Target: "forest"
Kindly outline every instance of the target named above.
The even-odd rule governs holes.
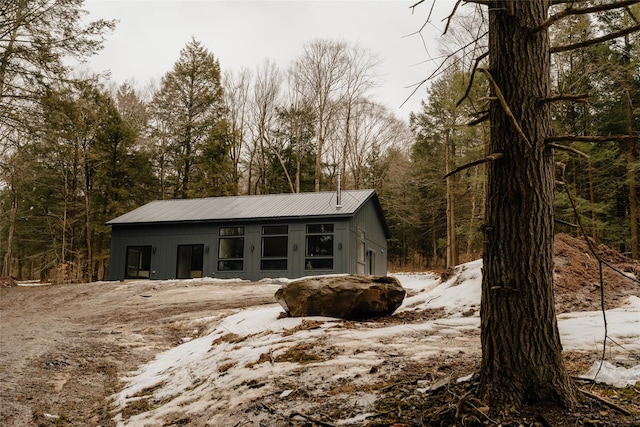
[[[160,80],[143,86],[133,82],[112,82],[107,76],[82,74],[68,64],[65,57],[85,58],[95,53],[116,24],[112,21],[82,22],[82,1],[19,0],[0,4],[0,277],[71,282],[103,280],[108,270],[110,233],[104,222],[156,199],[335,190],[340,175],[342,189],[376,189],[393,236],[389,244],[390,271],[446,268],[482,256],[486,173],[490,129],[488,119],[489,83],[482,73],[471,74],[472,58],[485,43],[479,37],[486,32],[486,18],[461,15],[440,42],[447,65],[437,69],[413,96],[424,98],[420,110],[411,113],[408,122],[397,117],[389,107],[376,102],[372,94],[379,78],[376,69],[380,60],[375,53],[349,41],[321,39],[305,41],[286,68],[267,60],[254,69],[230,70],[200,41],[192,37]],[[638,260],[638,204],[640,112],[640,36],[638,32],[569,50],[552,49],[552,112],[557,184],[555,195],[555,231],[588,236]],[[567,17],[550,28],[552,46],[573,46],[639,23],[640,5],[630,3],[629,7]]]

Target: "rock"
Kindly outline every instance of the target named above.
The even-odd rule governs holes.
[[[276,292],[275,297],[289,316],[297,317],[308,316],[320,316],[333,317],[352,320],[359,320],[392,314],[401,304],[406,293],[397,279],[387,276],[372,276],[350,275],[342,276],[318,277],[303,279],[285,284]]]

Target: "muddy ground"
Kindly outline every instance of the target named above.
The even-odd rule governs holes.
[[[0,288],[0,426],[37,426],[60,425],[113,426],[107,397],[117,390],[119,377],[150,360],[158,353],[187,340],[201,335],[220,318],[242,307],[273,303],[276,285],[243,282],[231,283],[189,281],[189,283],[164,281],[156,284],[129,282],[110,282],[48,286],[24,286]]]

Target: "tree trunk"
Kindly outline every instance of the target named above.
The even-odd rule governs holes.
[[[592,222],[591,231],[592,237],[596,243],[599,237],[598,236],[597,217],[596,208],[596,204],[594,188],[593,171],[593,166],[590,158],[588,161],[588,171],[589,193],[590,197],[591,217]]]
[[[91,212],[91,208],[89,191],[88,187],[85,191],[84,199],[85,203],[85,242],[87,247],[86,252],[86,271],[83,272],[83,279],[91,282],[94,278],[93,260],[92,241]]]
[[[455,186],[454,175],[446,177],[446,215],[447,219],[446,254],[446,263],[445,268],[453,267],[458,264],[458,254],[455,215]],[[452,161],[455,151],[451,138],[450,131],[447,131],[445,139],[445,172],[448,174],[452,169]]]
[[[321,187],[322,165],[323,146],[324,144],[322,137],[318,137],[317,149],[316,154],[315,162],[314,183],[314,192],[319,192]],[[323,132],[321,129],[319,133]]]
[[[477,185],[479,173],[479,167],[475,167],[474,170],[473,187],[471,191],[471,208],[469,225],[468,230],[467,244],[466,253],[467,261],[471,259],[473,245],[475,234],[475,218],[477,215]]]
[[[295,136],[296,150],[296,161],[295,184],[295,193],[300,193],[301,169],[301,132],[297,112],[293,114],[295,118],[294,121]]]
[[[13,188],[9,191],[11,191],[11,208],[9,214],[9,227],[7,241],[7,250],[3,262],[2,276],[11,276],[12,254],[14,235],[15,226],[18,203],[18,199],[17,194]]]
[[[549,104],[540,105],[537,101],[550,95],[550,56],[548,31],[540,31],[534,34],[529,31],[546,18],[550,0],[512,1],[491,1],[489,16],[490,71],[495,83],[491,90],[494,97],[500,89],[512,117],[498,101],[492,102],[490,109],[491,126],[490,153],[505,153],[501,160],[489,163],[488,172],[483,279],[482,284],[481,319],[482,362],[480,376],[480,394],[493,406],[518,406],[527,402],[552,401],[570,407],[575,404],[575,393],[562,359],[562,350],[554,308],[553,285],[553,226],[554,162],[550,148],[545,143],[545,137],[551,135],[551,118]],[[514,120],[518,123],[522,132],[515,127]]]
[[[636,174],[635,166],[638,156],[636,144],[636,139],[631,139],[628,143],[627,181],[629,188],[629,201],[630,209],[629,213],[631,237],[630,242],[630,250],[632,259],[639,259],[638,213]],[[626,89],[626,113],[627,131],[629,135],[633,135],[633,107],[630,89]]]

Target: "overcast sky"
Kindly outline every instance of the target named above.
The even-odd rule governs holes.
[[[228,70],[237,72],[244,67],[254,70],[267,58],[277,63],[284,71],[293,58],[301,54],[303,43],[320,38],[325,38],[357,43],[378,56],[382,63],[378,71],[381,76],[382,86],[376,90],[376,100],[386,105],[400,117],[407,118],[411,111],[417,111],[426,91],[422,89],[400,108],[412,91],[411,86],[421,81],[435,66],[435,61],[429,61],[429,55],[436,57],[438,53],[438,39],[442,29],[440,20],[448,15],[455,2],[451,0],[437,0],[434,22],[439,26],[428,25],[423,32],[426,47],[419,35],[410,35],[421,28],[431,7],[432,0],[428,0],[412,14],[410,7],[418,0],[302,1],[279,1],[257,0],[251,1],[115,0],[87,0],[84,8],[90,12],[89,19],[118,19],[115,32],[108,36],[104,49],[89,61],[90,69],[97,72],[110,71],[113,80],[118,83],[134,78],[141,87],[153,79],[160,79],[173,65],[179,57],[179,52],[192,37],[201,42],[219,61],[223,72]]]

